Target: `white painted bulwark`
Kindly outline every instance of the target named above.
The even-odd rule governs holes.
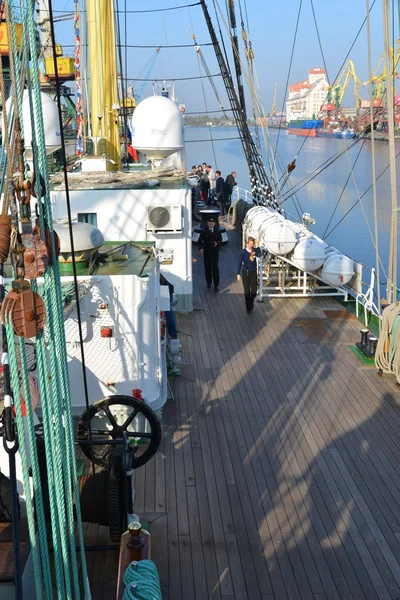
[[[145,189],[141,190],[111,189],[69,191],[73,218],[77,218],[79,214],[87,214],[96,215],[97,227],[104,236],[105,241],[154,241],[157,249],[164,251],[169,256],[168,264],[161,264],[161,270],[169,282],[173,284],[178,302],[176,310],[192,310],[192,255],[191,190],[182,187],[174,189]],[[168,207],[179,207],[180,213],[181,230],[176,232],[166,231],[148,231],[148,209],[155,206]],[[66,218],[65,191],[52,191],[51,196],[54,219]]]

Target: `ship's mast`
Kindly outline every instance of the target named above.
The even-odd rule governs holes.
[[[250,174],[250,178],[254,201],[260,203],[276,208],[278,205],[273,196],[272,189],[263,162],[262,157],[259,152],[250,132],[245,109],[243,86],[241,86],[241,100],[238,98],[229,69],[224,57],[217,37],[213,26],[209,12],[204,0],[200,0],[200,2],[209,32],[224,83],[242,144],[249,169]],[[236,58],[240,66],[239,58],[235,51]]]
[[[120,141],[118,111],[119,107],[118,100],[116,47],[114,5],[113,0],[87,0],[88,54],[89,63],[90,113],[92,139],[94,144],[94,152],[96,156],[106,155],[107,161],[106,166],[107,170],[117,170],[120,166]]]
[[[239,98],[241,109],[247,120],[247,114],[245,101],[244,88],[242,78],[242,73],[240,59],[238,39],[237,31],[236,16],[235,11],[234,0],[228,0],[229,17],[232,34],[232,45],[234,62],[237,80]]]

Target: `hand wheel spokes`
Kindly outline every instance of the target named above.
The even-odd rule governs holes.
[[[110,454],[115,446],[107,443],[107,438],[114,440],[122,439],[124,432],[130,441],[130,446],[135,445],[135,459],[132,467],[136,468],[143,465],[154,455],[158,448],[161,440],[161,425],[154,411],[144,402],[129,396],[116,395],[104,398],[91,405],[88,410],[83,413],[78,425],[78,440],[89,440],[89,421],[91,425],[92,440],[97,441],[104,439],[104,444],[95,444],[91,447],[87,444],[81,444],[81,448],[87,457],[93,459],[94,463],[104,467],[109,464]]]

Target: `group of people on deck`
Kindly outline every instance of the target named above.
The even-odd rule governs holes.
[[[220,209],[223,216],[230,208],[233,189],[237,184],[235,180],[236,176],[235,170],[224,179],[221,175],[221,171],[215,169],[210,165],[204,162],[202,165],[192,166],[192,175],[196,176],[198,181],[198,186],[193,188],[193,200],[201,201],[208,205],[217,205]]]

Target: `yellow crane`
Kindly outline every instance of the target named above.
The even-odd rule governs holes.
[[[383,100],[386,90],[387,68],[385,57],[385,54],[382,54],[376,67],[372,74],[371,79],[362,84],[364,87],[372,83],[373,87],[373,95],[375,100]],[[397,73],[397,68],[400,58],[400,40],[397,40],[395,47],[391,49],[393,64],[393,78]],[[383,64],[383,68],[381,74],[380,71]]]
[[[349,59],[346,63],[342,71],[333,84],[329,87],[327,101],[335,104],[335,109],[338,110],[342,103],[345,92],[351,80],[354,82],[354,94],[356,98],[356,105],[358,109],[361,105],[361,99],[359,93],[359,86],[363,85],[357,76],[353,62]]]

